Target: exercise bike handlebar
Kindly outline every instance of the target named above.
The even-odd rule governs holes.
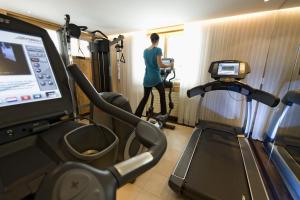
[[[174,80],[176,76],[175,69],[172,67],[168,68],[165,68],[161,69],[161,77],[163,77],[163,80],[165,87],[169,88],[173,87],[172,81]],[[167,80],[168,77],[172,72],[173,76]]]
[[[137,159],[136,157],[133,158],[116,165],[112,170],[117,178],[120,185],[128,182],[152,167],[158,162],[164,153],[166,149],[167,143],[165,135],[159,129],[147,122],[134,115],[119,108],[105,101],[88,80],[76,64],[72,64],[67,68],[70,73],[76,82],[82,90],[88,97],[95,106],[107,113],[118,119],[130,124],[135,127],[136,135],[139,141],[150,150],[149,151],[138,156],[138,162],[143,162],[143,165],[138,168],[136,168],[134,164]]]
[[[95,105],[112,116],[130,124],[135,127],[136,135],[139,142],[148,148],[148,151],[131,158],[115,165],[106,170],[99,170],[83,163],[69,162],[59,167],[46,176],[37,193],[35,198],[36,200],[67,199],[72,199],[76,196],[82,196],[79,198],[88,199],[91,197],[106,200],[111,200],[116,198],[116,189],[133,180],[146,171],[153,167],[160,159],[166,150],[167,144],[166,137],[159,129],[147,122],[131,114],[108,103],[101,97],[85,76],[80,70],[77,65],[73,64],[73,65],[68,66],[68,70],[76,82],[83,91]]]

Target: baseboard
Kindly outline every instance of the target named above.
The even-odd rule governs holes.
[[[169,116],[168,118],[168,122],[169,122],[183,126],[190,127],[190,128],[194,128],[196,126],[192,126],[181,123],[178,123],[178,117],[173,116]]]

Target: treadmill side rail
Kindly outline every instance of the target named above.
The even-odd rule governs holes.
[[[300,182],[299,178],[295,174],[300,171],[298,163],[297,163],[284,147],[279,146],[269,143],[267,147],[271,157],[271,159],[274,163],[286,185],[290,193],[293,197],[295,199],[300,199],[300,192],[299,190],[300,186]]]
[[[177,163],[168,183],[171,188],[175,191],[179,193],[180,193],[186,177],[191,162],[201,134],[202,130],[200,129],[195,129],[184,151],[181,156],[181,157]]]
[[[252,199],[255,200],[266,200],[270,199],[269,197],[263,181],[262,177],[258,168],[258,164],[253,153],[249,143],[248,139],[243,137],[238,137],[238,139],[242,156],[245,168],[245,170],[247,177],[249,187],[251,194]]]

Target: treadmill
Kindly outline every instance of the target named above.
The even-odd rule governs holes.
[[[283,180],[293,199],[300,199],[300,148],[299,139],[292,136],[282,136],[282,138],[278,138],[278,130],[281,123],[291,107],[295,104],[299,106],[300,104],[300,90],[292,90],[287,93],[282,100],[283,105],[279,111],[275,113],[270,126],[268,132],[265,145],[266,150],[268,153],[270,158],[273,162],[280,174]]]
[[[235,127],[210,121],[199,120],[186,148],[169,179],[169,185],[174,191],[192,199],[258,199],[270,199],[258,164],[249,142],[251,126],[252,99],[272,107],[277,106],[279,102],[278,98],[264,91],[256,89],[239,81],[245,78],[250,71],[249,65],[245,62],[234,60],[217,61],[212,63],[209,69],[211,76],[215,81],[192,88],[187,93],[189,98],[199,95],[201,96],[199,106],[206,93],[219,90],[232,91],[242,94],[246,97],[246,109],[243,127]]]

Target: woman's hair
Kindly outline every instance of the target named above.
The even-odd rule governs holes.
[[[156,33],[152,33],[150,37],[151,41],[153,44],[159,41],[159,35]]]

